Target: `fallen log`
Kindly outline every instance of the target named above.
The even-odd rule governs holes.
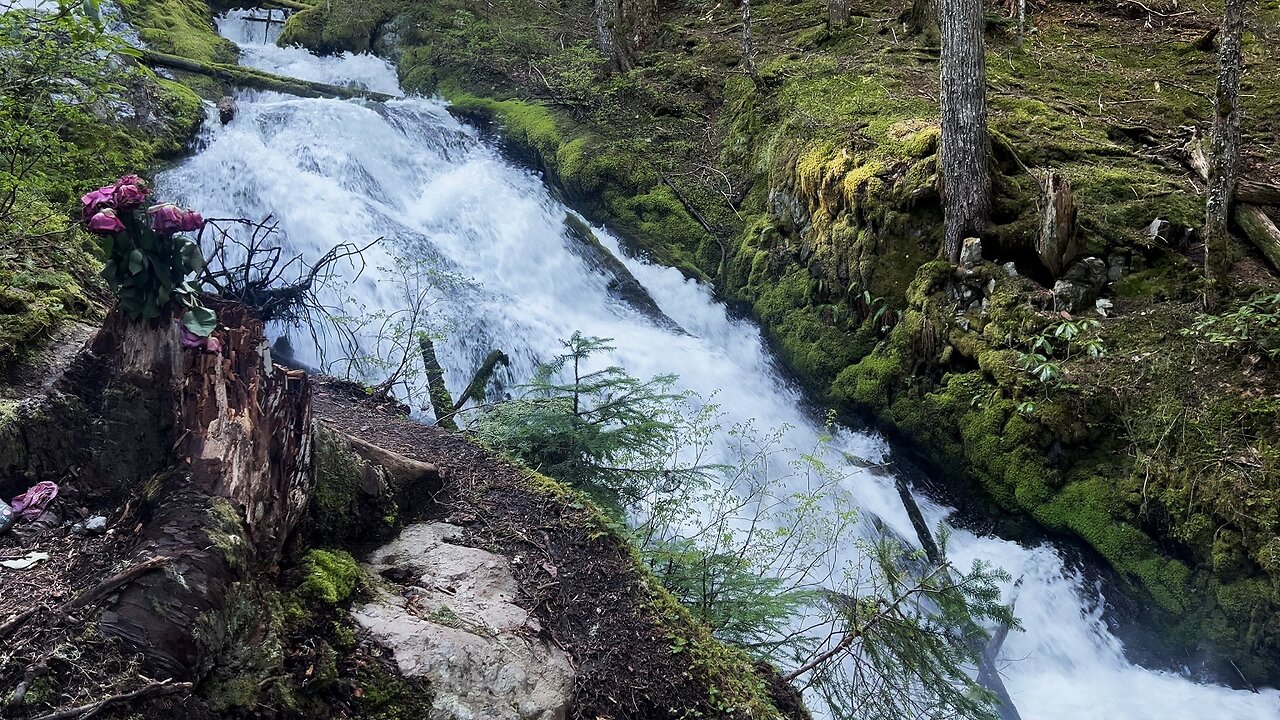
[[[1234,197],[1236,204],[1233,217],[1247,238],[1261,253],[1273,268],[1280,272],[1280,230],[1260,205],[1280,204],[1280,184],[1242,178],[1238,183]],[[1185,152],[1190,167],[1204,183],[1209,181],[1209,164],[1202,142],[1197,138],[1189,143]]]
[[[1275,223],[1260,206],[1246,204],[1238,204],[1235,210],[1234,217],[1237,224],[1263,255],[1274,269],[1280,272],[1280,230]]]
[[[295,0],[261,0],[260,5],[268,7],[271,6],[300,11],[312,9],[313,5]]]
[[[1242,177],[1238,182],[1234,197],[1238,202],[1259,205],[1280,205],[1280,183],[1264,181],[1256,178]]]
[[[334,428],[328,428],[351,447],[353,451],[367,462],[380,466],[386,470],[398,488],[404,488],[415,483],[423,481],[433,482],[441,480],[442,472],[439,466],[417,461],[394,452],[371,444],[359,438],[342,432]]]
[[[203,62],[143,49],[139,49],[142,62],[153,67],[160,67],[208,76],[235,86],[280,92],[301,97],[317,98],[364,99],[380,102],[391,100],[395,96],[372,91],[317,82],[282,76],[255,69],[240,66]]]

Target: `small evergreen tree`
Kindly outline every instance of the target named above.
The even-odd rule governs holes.
[[[566,351],[541,368],[519,398],[492,406],[472,426],[483,441],[552,476],[585,489],[627,523],[638,550],[659,581],[711,628],[715,635],[790,670],[784,675],[822,700],[834,718],[997,718],[994,696],[972,678],[988,635],[985,626],[1013,624],[1011,610],[1000,604],[999,584],[1008,575],[979,562],[963,573],[945,558],[945,533],[931,557],[882,532],[864,536],[848,489],[851,479],[825,460],[827,435],[807,454],[785,446],[786,427],[762,433],[749,423],[723,428],[717,406],[674,391],[675,378],[665,375],[643,382],[616,365],[589,371],[592,355],[612,349],[608,340],[575,335],[563,343]],[[854,560],[844,549],[855,546]]]

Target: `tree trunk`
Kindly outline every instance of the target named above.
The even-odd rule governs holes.
[[[595,11],[597,23],[597,47],[609,60],[613,68],[621,72],[627,72],[635,67],[640,53],[656,36],[660,26],[660,18],[658,0],[595,0]]]
[[[941,0],[939,5],[942,46],[941,69],[941,152],[945,218],[944,256],[958,264],[963,240],[968,237],[981,237],[987,230],[991,206],[991,185],[989,169],[989,144],[985,90],[984,28],[982,0]]]
[[[1230,266],[1228,253],[1231,206],[1238,178],[1241,144],[1239,93],[1242,64],[1243,17],[1247,0],[1226,0],[1222,25],[1218,82],[1216,95],[1204,237],[1206,254],[1205,265],[1207,284],[1205,302],[1207,308],[1215,307],[1225,294]]]
[[[445,382],[443,369],[438,359],[433,342],[428,336],[424,335],[419,338],[420,350],[423,358],[428,386],[428,394],[436,419],[436,425],[455,432],[458,428],[454,419],[453,400]]]
[[[828,0],[827,6],[828,14],[828,25],[832,28],[841,28],[848,24],[850,15],[848,5],[848,0]]]
[[[150,672],[196,682],[213,674],[250,672],[269,627],[270,611],[256,587],[255,575],[276,565],[288,535],[304,515],[312,492],[310,384],[268,364],[262,352],[267,346],[261,323],[240,305],[218,304],[222,352],[212,353],[182,347],[179,323],[167,317],[151,322],[133,322],[114,310],[78,364],[78,377],[67,379],[86,390],[85,405],[107,417],[112,403],[95,404],[93,378],[102,397],[132,397],[143,401],[131,427],[118,427],[95,453],[108,453],[135,443],[154,443],[164,451],[148,456],[153,464],[132,477],[114,477],[143,500],[134,562],[169,557],[162,572],[145,573],[122,588],[99,622],[104,632],[132,644],[146,659]],[[138,390],[115,396],[128,386]]]
[[[913,0],[907,19],[907,24],[912,31],[924,37],[927,42],[939,42],[940,34],[939,0]]]
[[[751,32],[751,7],[750,0],[742,0],[741,5],[742,27],[742,49],[744,66],[752,78],[758,77],[754,59],[755,54]]]

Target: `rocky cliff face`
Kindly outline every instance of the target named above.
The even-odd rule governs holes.
[[[1033,12],[1033,33],[1020,44],[1011,26],[992,16],[987,31],[996,197],[993,232],[961,273],[934,262],[942,226],[937,184],[937,51],[896,19],[906,6],[876,1],[854,9],[849,24],[830,24],[820,2],[753,2],[757,75],[744,74],[735,10],[690,3],[663,6],[662,31],[628,74],[604,73],[587,4],[552,9],[511,1],[478,6],[464,0],[418,5],[388,1],[360,4],[362,21],[346,32],[345,4],[299,14],[283,40],[332,49],[373,47],[397,59],[407,91],[442,93],[462,115],[494,123],[512,152],[546,173],[589,218],[610,224],[639,252],[715,283],[722,296],[752,308],[788,364],[834,407],[872,420],[951,476],[958,488],[976,489],[1003,511],[1084,541],[1120,574],[1184,658],[1209,656],[1224,676],[1277,681],[1279,669],[1277,452],[1267,438],[1280,429],[1275,365],[1258,357],[1231,355],[1181,333],[1198,322],[1200,187],[1179,153],[1207,118],[1215,57],[1201,41],[1217,20],[1212,11],[1170,13],[1092,1],[1054,4]],[[1245,135],[1260,140],[1280,127],[1273,74],[1252,71]],[[1235,294],[1276,288],[1275,276],[1243,246],[1236,246]],[[1246,53],[1256,69],[1275,65],[1276,5],[1266,4]],[[1246,172],[1270,174],[1280,160],[1256,143]],[[1084,320],[1084,338],[1062,342],[1063,323]]]

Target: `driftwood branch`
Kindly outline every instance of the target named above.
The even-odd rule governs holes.
[[[911,493],[904,477],[900,475],[895,480],[896,489],[905,508],[919,540],[930,563],[936,566],[941,565],[942,561],[941,552],[930,531],[919,507]]]
[[[484,396],[484,389],[499,365],[505,367],[509,366],[510,360],[506,354],[499,350],[493,350],[488,355],[474,374],[472,379],[462,394],[454,404],[452,409],[454,413],[462,409],[468,401],[481,401]]]
[[[185,682],[176,683],[169,680],[152,683],[132,692],[112,695],[92,703],[56,711],[33,719],[34,720],[87,720],[95,716],[110,706],[145,698],[167,695],[191,690],[193,683]]]
[[[382,102],[393,99],[392,95],[365,90],[297,79],[239,66],[215,63],[206,63],[140,48],[142,62],[153,67],[159,67],[205,75],[233,85],[273,91],[311,98],[336,98],[349,99],[360,98]]]
[[[671,189],[676,198],[693,219],[710,235],[715,236],[715,232],[710,224],[692,204],[676,185],[667,177],[661,175],[661,181]]]
[[[1020,720],[1020,715],[999,674],[994,661],[1009,629],[1007,625],[1001,627],[991,639],[1000,638],[999,642],[989,642],[972,648],[978,653],[978,683],[992,692],[999,702],[999,712],[1002,720]],[[898,492],[929,560],[951,585],[949,570],[942,564],[942,557],[937,543],[924,520],[922,513],[904,480],[900,476],[896,481]]]

